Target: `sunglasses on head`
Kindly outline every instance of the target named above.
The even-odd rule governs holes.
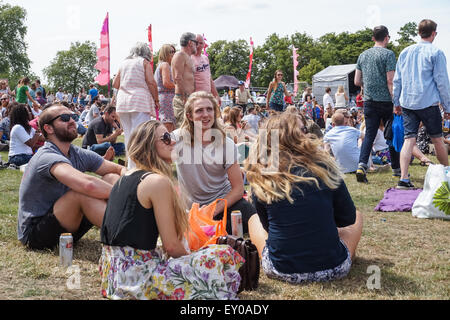
[[[189,40],[195,43],[197,46],[199,42],[196,40]]]
[[[164,142],[163,143],[169,146],[172,142],[172,138],[170,133],[168,132],[166,132],[161,138],[160,140]]]
[[[73,119],[76,123],[79,119],[78,115],[74,114],[61,114],[54,118],[50,121],[49,120],[48,124],[54,123],[53,122],[59,118],[60,118],[62,122],[66,122],[66,123],[70,121],[70,119]]]

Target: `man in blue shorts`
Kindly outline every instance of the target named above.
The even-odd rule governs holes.
[[[443,140],[442,119],[439,103],[443,106],[445,119],[450,119],[450,88],[445,56],[443,52],[432,44],[437,35],[437,24],[431,20],[421,20],[418,30],[422,41],[403,50],[399,57],[394,80],[394,103],[396,107],[401,106],[404,120],[405,140],[400,156],[401,172],[401,178],[398,184],[398,189],[410,189],[414,187],[409,178],[408,171],[413,147],[415,146],[420,122],[424,124],[435,148],[437,158],[441,164],[448,167],[448,152]]]

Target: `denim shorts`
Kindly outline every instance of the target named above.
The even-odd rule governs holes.
[[[347,276],[350,271],[352,263],[351,255],[345,243],[341,239],[341,242],[344,246],[347,252],[347,259],[341,264],[335,268],[326,270],[308,273],[302,273],[288,274],[282,273],[276,270],[272,262],[269,257],[269,251],[267,246],[263,249],[262,258],[262,268],[265,273],[269,278],[284,281],[293,284],[301,284],[309,282],[324,282],[341,279]]]
[[[405,139],[412,138],[417,138],[420,122],[423,122],[424,125],[430,138],[438,138],[443,136],[442,125],[442,116],[440,111],[439,106],[432,106],[427,108],[419,110],[414,110],[403,108],[402,112],[403,112],[404,127],[405,135]]]
[[[274,110],[278,112],[283,112],[283,105],[278,104],[274,103],[271,102],[269,106],[270,108],[270,109]]]

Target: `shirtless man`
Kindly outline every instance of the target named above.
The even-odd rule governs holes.
[[[194,70],[194,66],[190,56],[196,54],[198,42],[196,39],[196,35],[192,33],[184,33],[180,40],[181,50],[174,55],[172,62],[172,74],[175,84],[175,96],[173,101],[173,105],[176,121],[176,126],[180,127],[184,117],[184,106],[188,98],[195,91]]]

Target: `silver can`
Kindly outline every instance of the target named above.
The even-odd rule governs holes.
[[[233,211],[231,215],[232,231],[233,236],[236,236],[240,238],[243,238],[243,232],[242,215],[240,211]]]
[[[60,239],[59,245],[60,265],[64,267],[69,267],[72,265],[73,253],[73,239],[72,234],[68,233],[64,233],[66,234],[61,234]]]

